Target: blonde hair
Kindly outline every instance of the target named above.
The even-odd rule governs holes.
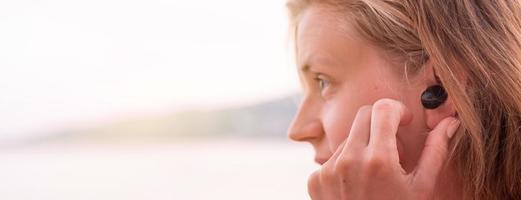
[[[521,21],[521,1],[513,0],[480,1],[474,0],[451,0],[447,1],[435,0],[289,0],[287,4],[290,12],[291,26],[295,31],[302,12],[312,4],[323,5],[353,21],[359,33],[369,41],[403,59],[407,67],[406,74],[419,70],[427,60],[431,62],[436,73],[449,94],[462,123],[458,132],[453,139],[451,161],[456,164],[466,192],[471,195],[466,197],[472,199],[521,199]]]

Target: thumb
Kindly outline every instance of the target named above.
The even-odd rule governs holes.
[[[448,156],[448,148],[450,139],[453,135],[459,126],[460,122],[459,120],[453,117],[448,117],[441,121],[429,134],[426,140],[424,148],[417,167],[414,176],[414,184],[419,187],[422,187],[422,191],[433,191],[439,174]]]

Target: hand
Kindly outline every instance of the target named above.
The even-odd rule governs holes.
[[[373,106],[365,106],[360,109],[355,118],[348,139],[342,143],[330,159],[317,171],[312,174],[308,181],[308,190],[312,200],[365,199],[396,199],[405,200],[410,199],[419,200],[432,199],[437,178],[447,157],[449,141],[459,125],[459,120],[452,117],[445,118],[430,132],[426,140],[425,146],[418,164],[414,171],[408,174],[401,168],[397,147],[396,134],[399,126],[408,124],[412,118],[412,113],[400,102],[389,99],[378,100]]]

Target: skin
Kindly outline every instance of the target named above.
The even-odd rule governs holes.
[[[296,39],[297,63],[302,84],[305,94],[298,112],[288,132],[290,139],[312,144],[316,153],[315,160],[322,167],[312,174],[308,181],[308,192],[313,200],[345,199],[462,199],[460,185],[452,164],[444,165],[450,139],[459,125],[450,97],[444,104],[434,110],[427,110],[421,104],[420,96],[425,89],[436,84],[435,73],[429,61],[418,74],[410,75],[406,81],[402,68],[391,56],[362,38],[350,23],[325,7],[314,5],[304,11],[298,25]]]

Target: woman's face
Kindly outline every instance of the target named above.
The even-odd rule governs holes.
[[[401,101],[413,114],[413,121],[406,126],[401,126],[397,132],[398,149],[401,163],[406,171],[411,171],[416,164],[423,148],[427,133],[440,121],[444,118],[446,104],[436,110],[426,110],[421,106],[420,96],[427,87],[437,83],[431,67],[426,64],[423,71],[414,76],[409,76],[407,81],[403,72],[403,67],[398,64],[392,64],[384,52],[363,39],[346,20],[342,20],[338,15],[323,7],[311,6],[305,10],[299,22],[296,38],[298,71],[301,79],[305,94],[297,115],[288,131],[289,136],[292,140],[310,142],[316,151],[315,161],[321,164],[328,160],[344,140],[348,137],[354,117],[361,106],[370,105],[382,98],[389,98]]]

